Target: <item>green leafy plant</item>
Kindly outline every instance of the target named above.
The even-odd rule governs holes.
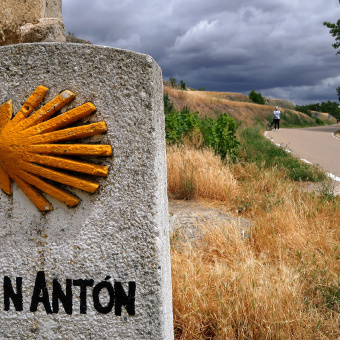
[[[186,85],[184,81],[182,80],[181,79],[180,84],[181,90],[186,90]]]
[[[202,143],[199,145],[211,148],[224,159],[229,158],[234,161],[236,160],[239,143],[236,137],[236,124],[233,118],[230,117],[225,113],[221,115],[216,119],[210,118],[202,118],[198,117],[198,112],[191,112],[189,107],[185,107],[180,111],[176,111],[167,94],[164,97],[165,127],[167,142],[171,144],[177,143],[182,144],[193,134],[202,134]]]
[[[208,119],[202,120],[202,128],[205,145],[214,149],[216,153],[220,155],[222,159],[226,158],[228,154],[235,160],[236,155],[239,144],[235,136],[236,130],[236,122],[225,113],[217,117],[217,120],[212,119]]]

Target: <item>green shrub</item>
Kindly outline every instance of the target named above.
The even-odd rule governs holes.
[[[316,117],[315,120],[316,124],[320,125],[324,125],[324,123],[320,118]]]
[[[261,104],[265,104],[265,101],[261,93],[258,93],[253,90],[249,93],[249,99],[253,101],[255,103]]]
[[[182,144],[193,132],[202,134],[202,146],[211,148],[224,159],[228,156],[232,161],[236,160],[239,143],[236,137],[236,124],[233,118],[229,117],[226,113],[219,115],[218,119],[208,118],[198,118],[198,112],[190,112],[189,108],[185,107],[180,111],[176,111],[167,94],[164,97],[165,127],[167,142],[171,144],[177,143]]]
[[[305,114],[309,116],[310,117],[312,117],[312,113],[310,109],[306,106],[302,106],[296,105],[295,110]]]
[[[177,143],[181,144],[184,140],[184,137],[188,136],[189,132],[193,131],[194,127],[198,127],[200,125],[200,121],[198,117],[198,112],[191,113],[189,108],[184,107],[182,111],[177,111],[173,109],[170,113],[165,111],[165,121],[166,139],[169,144]]]
[[[216,120],[207,118],[201,121],[201,130],[203,134],[204,142],[205,145],[214,149],[216,153],[220,155],[222,159],[225,159],[228,154],[235,160],[236,155],[239,144],[236,138],[236,122],[225,113],[219,116]]]
[[[181,90],[186,90],[186,85],[184,81],[182,79],[180,82]]]

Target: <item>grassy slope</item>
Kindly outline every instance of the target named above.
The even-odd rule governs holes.
[[[250,102],[249,98],[243,94],[237,93],[198,91],[184,91],[172,88],[164,84],[164,93],[168,93],[170,99],[174,104],[176,109],[180,110],[185,106],[190,107],[192,111],[198,111],[200,116],[207,116],[215,118],[222,113],[226,113],[237,121],[249,126],[256,125],[260,121],[266,122],[264,121],[273,115],[273,105],[261,105]],[[280,107],[281,112],[282,111],[288,110],[298,116],[303,118],[312,125],[316,121],[302,113],[293,110],[289,108],[285,109],[289,105],[287,101],[271,100],[275,103],[280,103],[286,107]],[[319,118],[325,121],[328,121],[328,114],[319,114]],[[332,117],[329,121],[334,124],[337,121]],[[285,122],[282,118],[282,125],[284,126]]]

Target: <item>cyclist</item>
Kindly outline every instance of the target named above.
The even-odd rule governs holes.
[[[274,127],[276,132],[276,127],[279,132],[280,118],[280,111],[278,107],[279,106],[276,106],[274,112]]]

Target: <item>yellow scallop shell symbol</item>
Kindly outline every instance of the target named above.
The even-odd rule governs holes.
[[[68,128],[69,125],[89,115],[96,110],[95,106],[89,102],[64,113],[50,118],[76,96],[69,90],[64,91],[38,110],[31,114],[40,104],[48,91],[47,87],[39,86],[26,101],[17,114],[11,119],[13,114],[12,101],[8,101],[0,106],[0,185],[2,190],[9,195],[12,193],[11,184],[12,179],[18,186],[41,211],[48,211],[53,209],[52,205],[42,194],[48,194],[70,207],[76,206],[80,202],[77,197],[55,185],[59,183],[91,193],[95,192],[99,186],[98,183],[80,178],[70,173],[70,171],[98,176],[107,176],[108,167],[103,165],[90,163],[70,158],[70,156],[111,156],[112,148],[108,145],[69,144],[62,143],[95,135],[107,131],[106,122],[101,122]]]

